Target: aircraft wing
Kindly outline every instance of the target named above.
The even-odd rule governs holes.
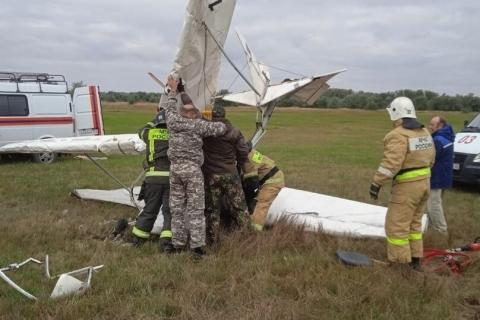
[[[116,135],[90,136],[63,138],[54,138],[39,140],[24,141],[5,145],[0,148],[0,153],[42,153],[47,152],[76,154],[101,153],[107,155],[132,155],[143,154],[145,151],[145,143],[141,140],[137,134],[120,134]]]
[[[217,80],[220,68],[221,56],[220,46],[223,48],[229,29],[235,6],[237,0],[190,0],[187,6],[186,15],[183,29],[180,40],[178,51],[175,58],[173,70],[178,73],[185,83],[185,89],[197,108],[202,111],[208,106],[213,104],[213,100],[217,89]]]
[[[269,209],[266,222],[269,225],[273,225],[279,221],[283,221],[300,226],[307,231],[315,231],[335,235],[363,238],[386,238],[384,226],[387,208],[366,203],[285,187],[280,192]],[[82,199],[111,202],[126,205],[144,207],[144,202],[133,203],[130,195],[125,189],[107,190],[77,189],[72,193]],[[159,214],[152,233],[160,233],[163,221],[163,215]],[[427,219],[425,214],[422,219],[423,230],[425,230]],[[133,191],[134,196],[138,194],[140,187],[136,187]]]
[[[296,98],[310,106],[314,104],[323,93],[328,90],[329,86],[327,82],[335,76],[340,73],[341,73],[347,70],[341,70],[335,72],[324,75],[313,77],[311,82],[303,86],[298,89],[293,93],[292,97]]]
[[[225,100],[252,106],[261,106],[278,99],[290,95],[310,105],[312,105],[329,87],[327,83],[330,79],[346,70],[345,69],[327,74],[313,77],[286,81],[280,84],[269,86],[265,95],[261,102],[257,104],[255,92],[251,91],[248,91],[226,95],[221,98]]]

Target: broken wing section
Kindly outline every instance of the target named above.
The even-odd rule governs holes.
[[[271,102],[274,102],[281,98],[291,95],[301,101],[311,105],[329,88],[328,81],[340,73],[341,73],[347,70],[345,69],[323,75],[313,77],[294,80],[288,80],[276,85],[269,86],[265,95],[261,102],[257,104],[255,92],[251,91],[246,91],[238,93],[228,94],[221,97],[224,100],[252,106],[259,106],[261,107]]]
[[[212,105],[217,87],[217,80],[220,68],[221,58],[221,51],[219,46],[223,47],[228,33],[236,2],[236,0],[190,0],[187,6],[186,15],[183,29],[180,40],[178,51],[174,62],[173,71],[177,73],[184,80],[185,86],[185,90],[191,98],[197,108],[204,112],[206,106]]]
[[[346,71],[346,69],[341,70],[324,75],[313,77],[312,81],[299,89],[291,96],[305,103],[310,106],[314,104],[318,100],[321,95],[329,89],[328,81],[338,74]]]
[[[251,50],[242,34],[237,30],[236,32],[245,53],[245,54],[249,68],[251,80],[253,86],[260,95],[255,94],[256,102],[258,106],[264,98],[267,92],[268,87],[270,83],[270,75],[267,67],[259,63]]]

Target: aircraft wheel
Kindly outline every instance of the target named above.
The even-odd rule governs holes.
[[[43,153],[35,154],[34,153],[32,157],[34,162],[37,163],[50,164],[54,162],[56,160],[57,156],[55,153],[51,152],[45,152]]]

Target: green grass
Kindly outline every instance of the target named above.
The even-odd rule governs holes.
[[[73,188],[117,188],[116,184],[87,161],[64,157],[52,165],[44,166],[25,161],[4,162],[0,163],[0,266],[32,256],[43,259],[44,254],[49,253],[53,274],[92,264],[105,264],[105,269],[94,276],[92,289],[84,296],[55,301],[46,299],[55,283],[42,279],[40,268],[35,265],[12,275],[20,284],[43,299],[35,303],[26,300],[0,281],[0,319],[192,319],[478,319],[480,315],[479,299],[480,263],[474,264],[462,277],[442,277],[431,274],[409,277],[390,269],[376,268],[372,269],[346,268],[335,260],[334,253],[337,248],[358,250],[378,259],[385,259],[385,243],[379,240],[361,240],[304,233],[291,228],[279,227],[261,234],[238,233],[225,238],[220,248],[200,263],[193,263],[186,254],[166,258],[160,254],[157,247],[149,244],[140,250],[116,246],[102,240],[116,218],[136,215],[135,209],[124,206],[78,200],[68,195]],[[274,114],[268,133],[257,148],[275,160],[285,173],[288,186],[371,203],[367,188],[382,156],[382,139],[391,127],[386,111],[315,110],[281,109]],[[450,189],[445,193],[444,202],[450,233],[447,242],[427,233],[426,244],[432,246],[459,246],[480,235],[480,201],[478,188],[461,188]],[[107,133],[132,133],[153,117],[154,105],[129,107],[125,105],[105,105],[105,122]],[[125,183],[130,183],[140,173],[142,156],[112,157],[102,163]],[[248,137],[253,133],[255,113],[249,109],[229,109],[228,116]],[[446,112],[442,114],[458,129],[471,114]],[[385,205],[388,200],[388,186],[382,192],[379,203]],[[433,113],[422,111],[420,118],[425,124]]]

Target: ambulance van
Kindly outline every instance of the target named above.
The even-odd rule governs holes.
[[[455,181],[471,184],[476,184],[480,185],[480,112],[471,121],[466,123],[464,128],[460,132],[456,134],[454,145],[454,163],[453,172]]]
[[[76,88],[73,93],[73,98],[68,92],[68,86],[64,76],[60,75],[51,75],[44,73],[34,73],[0,72],[0,146],[11,143],[29,140],[92,135],[104,135],[102,112],[98,86],[91,86]],[[55,160],[56,155],[51,153],[33,154],[34,162],[50,163]]]

